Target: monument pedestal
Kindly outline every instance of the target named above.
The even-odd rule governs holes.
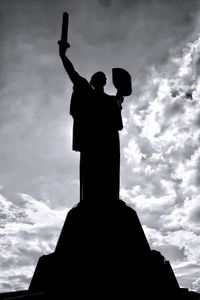
[[[140,295],[139,300],[150,296],[156,299],[167,297],[178,296],[180,288],[169,263],[165,259],[159,252],[151,250],[144,233],[136,212],[119,199],[111,202],[109,200],[98,203],[83,201],[69,211],[60,236],[54,253],[40,258],[38,265],[29,288],[31,292],[38,291],[43,291],[52,293],[57,290],[66,295],[93,297],[96,295],[103,297],[116,297],[120,295],[123,299]]]
[[[99,203],[83,201],[69,211],[62,230],[54,253],[40,257],[31,282],[27,294],[19,298],[28,299],[33,296],[37,299],[60,299],[65,297],[67,299],[78,299],[78,297],[93,299],[114,299],[117,297],[123,299],[183,299],[187,300],[191,299],[198,300],[199,294],[180,288],[169,262],[157,251],[151,250],[135,211],[120,200],[113,201],[103,201]]]

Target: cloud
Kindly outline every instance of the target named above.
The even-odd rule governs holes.
[[[200,269],[199,264],[199,235],[192,233],[191,231],[175,229],[174,231],[161,232],[159,229],[154,229],[144,226],[144,230],[148,240],[150,242],[151,248],[160,251],[170,262],[181,287],[183,287],[195,290],[195,286],[193,284],[199,276]]]
[[[122,136],[123,144],[128,144],[123,149],[122,187],[121,195],[137,212],[152,247],[162,252],[171,262],[175,269],[179,282],[190,288],[195,288],[193,283],[198,278],[197,274],[200,270],[199,265],[200,260],[199,229],[199,163],[200,155],[199,138],[200,134],[198,122],[200,108],[199,103],[199,74],[196,70],[199,54],[200,40],[198,37],[194,42],[187,45],[180,55],[171,58],[166,65],[167,73],[162,68],[160,72],[154,68],[147,78],[148,94],[148,99],[146,92],[137,99],[138,104],[130,105],[130,109],[126,112],[125,117],[127,121],[125,125],[126,135]],[[188,89],[192,89],[192,97],[188,99],[187,94]],[[182,274],[182,262],[188,266]],[[172,93],[174,89],[178,90],[176,96]],[[134,138],[130,136],[132,132],[137,133]]]
[[[99,0],[99,3],[103,6],[107,8],[108,6],[109,8],[112,2],[112,0]]]
[[[200,293],[200,278],[197,279],[193,282],[192,287],[196,292]]]
[[[51,253],[54,249],[62,226],[68,210],[64,209],[60,210],[52,209],[45,203],[37,200],[26,194],[20,194],[14,204],[13,202],[1,195],[0,198],[0,207],[3,214],[0,225],[0,241],[1,245],[0,254],[0,262],[1,274],[0,287],[2,291],[8,291],[18,289],[27,289],[34,271],[38,258],[45,254]]]
[[[195,289],[198,287],[195,287],[193,283],[194,283],[199,276],[199,267],[196,263],[190,262],[185,262],[181,263],[173,264],[173,268],[175,272],[178,277],[181,287],[187,287],[198,292],[198,289]]]

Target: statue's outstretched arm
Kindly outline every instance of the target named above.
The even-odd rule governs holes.
[[[59,54],[63,63],[63,65],[69,77],[73,84],[75,84],[79,78],[80,76],[75,70],[73,65],[66,55],[67,47],[65,44],[61,44],[60,42],[59,47]]]

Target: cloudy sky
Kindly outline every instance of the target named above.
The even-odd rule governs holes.
[[[58,55],[57,41],[60,37],[62,13],[67,10],[70,15],[69,41],[71,45],[69,55],[79,73],[89,79],[94,72],[101,70],[108,75],[107,93],[115,93],[111,80],[111,67],[124,67],[132,74],[134,94],[125,99],[123,106],[124,129],[121,135],[121,198],[136,209],[152,249],[157,249],[170,261],[181,286],[200,291],[200,197],[199,193],[200,175],[200,105],[199,101],[200,87],[200,1],[196,0],[60,0],[2,0],[0,4],[1,30],[0,59],[1,70],[0,83],[0,252],[0,292],[28,288],[38,257],[53,251],[67,211],[78,201],[78,166],[79,154],[71,151],[71,136],[72,120],[69,114],[69,103],[72,86],[65,73]]]

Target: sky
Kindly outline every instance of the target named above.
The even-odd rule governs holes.
[[[53,252],[67,212],[79,201],[79,183],[78,174],[79,154],[72,151],[72,120],[69,114],[69,105],[72,86],[64,70],[58,54],[57,42],[60,38],[63,11],[69,11],[69,57],[80,74],[89,80],[93,73],[100,70],[106,73],[108,78],[106,92],[110,94],[117,93],[112,84],[111,73],[113,67],[121,67],[126,69],[132,74],[133,94],[125,99],[123,105],[123,113],[124,130],[120,133],[121,145],[121,199],[135,209],[139,217],[151,247],[159,251],[170,261],[180,285],[200,292],[200,197],[199,193],[200,173],[200,105],[199,101],[200,87],[200,0],[194,0],[76,0],[1,0],[0,5],[1,34],[0,55],[0,244],[0,292],[27,289],[34,271],[38,259],[41,255]]]

